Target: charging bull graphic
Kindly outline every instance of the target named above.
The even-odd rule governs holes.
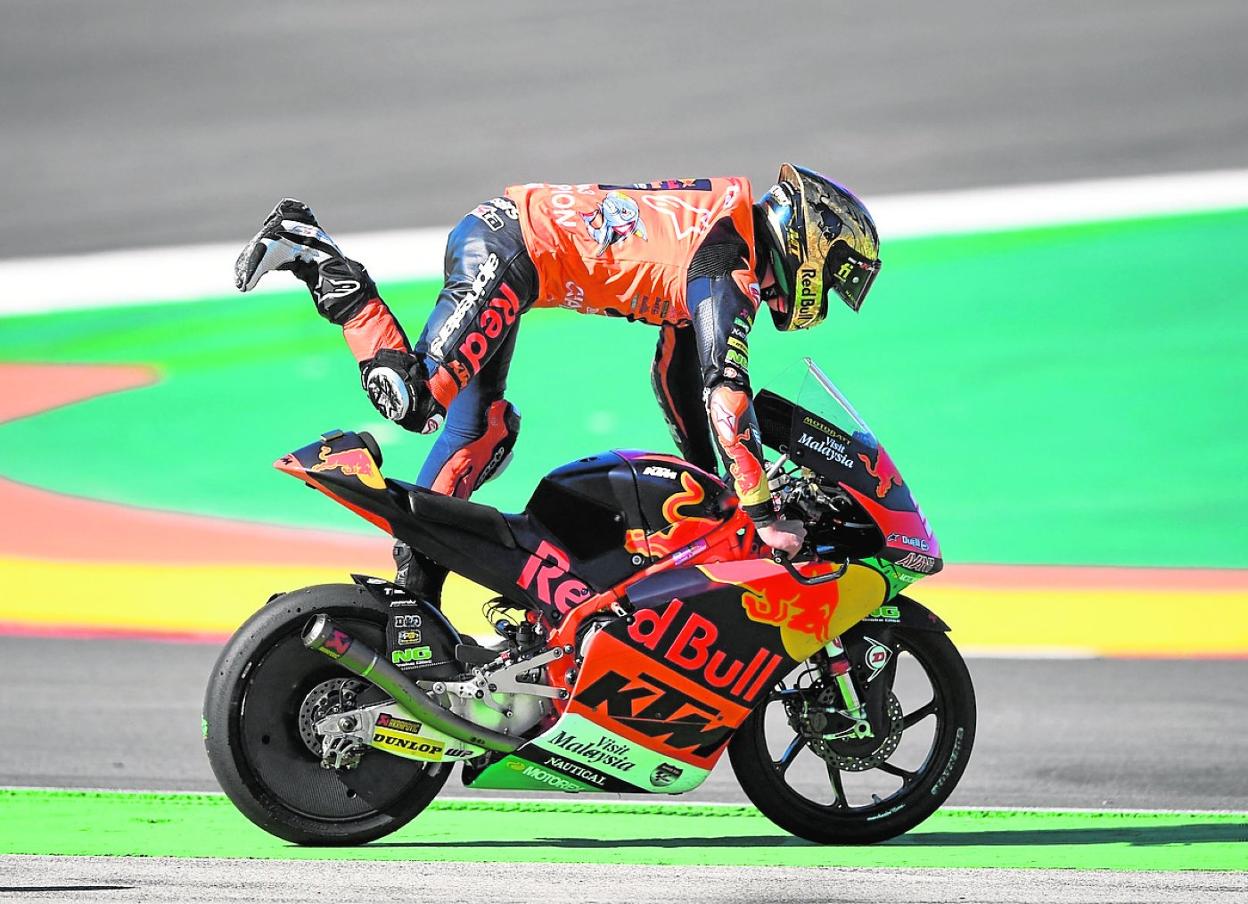
[[[322,446],[319,455],[321,464],[313,465],[309,470],[317,472],[335,470],[340,470],[345,475],[354,476],[367,486],[374,489],[385,489],[386,485],[373,459],[365,449],[355,448],[333,453],[330,446]]]
[[[608,247],[622,241],[635,234],[643,240],[647,239],[646,229],[640,217],[639,208],[634,200],[621,192],[613,191],[607,195],[591,214],[580,213],[590,236],[598,245],[593,253],[595,257],[601,256]]]
[[[751,494],[765,489],[762,466],[745,444],[751,437],[750,427],[741,427],[741,422],[750,403],[748,395],[725,384],[720,384],[711,392],[709,409],[711,424],[722,446],[732,460],[729,470],[736,482],[739,494],[743,500],[750,500]]]
[[[877,447],[877,457],[873,464],[867,455],[859,453],[858,458],[862,460],[866,466],[867,473],[877,480],[876,494],[877,498],[883,499],[894,485],[901,486],[903,482],[898,470],[882,447]]]

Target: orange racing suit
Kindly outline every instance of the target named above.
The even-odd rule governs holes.
[[[752,195],[746,178],[668,180],[632,185],[529,184],[507,188],[504,196],[481,204],[452,231],[447,250],[446,284],[414,352],[425,357],[431,393],[447,412],[446,429],[422,471],[421,484],[466,496],[487,477],[486,462],[497,461],[496,445],[513,439],[518,425],[502,427],[502,394],[520,315],[534,307],[563,307],[583,313],[622,317],[659,326],[660,334],[652,371],[653,389],[683,456],[706,470],[716,471],[716,448],[730,472],[742,507],[761,525],[774,519],[749,381],[748,336],[759,304]],[[385,303],[374,297],[343,326],[356,357],[363,362],[382,347],[406,347],[405,338]]]

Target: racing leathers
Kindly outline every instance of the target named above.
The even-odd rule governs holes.
[[[509,187],[503,196],[480,204],[450,233],[444,267],[446,282],[433,313],[411,353],[427,375],[428,392],[436,408],[447,412],[446,427],[420,474],[421,484],[466,497],[490,475],[515,440],[519,418],[503,398],[507,370],[516,341],[520,315],[534,307],[564,307],[581,313],[623,317],[660,327],[652,374],[654,392],[683,456],[706,470],[716,471],[715,451],[721,455],[743,508],[761,525],[774,521],[749,383],[748,337],[759,302],[750,186],[743,178],[658,181],[631,186],[539,184]],[[343,324],[349,344],[368,373],[370,358],[403,334],[381,299],[373,296]]]
[[[717,451],[730,475],[742,507],[761,527],[775,522],[749,380],[748,337],[759,303],[753,206],[748,180],[736,177],[665,181],[631,185],[520,184],[477,206],[450,232],[444,262],[445,283],[421,335],[413,346],[361,265],[342,256],[307,211],[306,228],[285,220],[280,226],[296,234],[281,241],[306,243],[314,252],[293,253],[292,269],[308,283],[321,314],[342,327],[347,343],[360,364],[363,383],[378,410],[409,429],[426,432],[446,422],[417,480],[424,487],[466,498],[504,463],[519,431],[519,414],[503,397],[521,315],[534,307],[562,307],[582,313],[622,317],[660,328],[652,372],[653,389],[678,447],[689,461],[715,472]],[[240,288],[259,279],[239,272]],[[240,258],[261,256],[252,243]]]

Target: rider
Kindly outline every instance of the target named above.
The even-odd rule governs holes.
[[[301,201],[281,200],[236,261],[238,290],[248,292],[270,269],[290,270],[308,285],[320,315],[342,327],[370,400],[385,417],[414,432],[430,433],[445,425],[419,475],[418,484],[463,499],[507,464],[521,418],[503,395],[521,314],[535,307],[565,307],[585,313],[621,316],[660,327],[652,374],[653,389],[683,457],[707,471],[716,471],[716,449],[731,475],[738,498],[767,546],[793,556],[805,540],[802,522],[777,519],[767,480],[749,380],[748,337],[760,300],[766,301],[778,330],[812,328],[825,318],[832,293],[858,311],[880,266],[876,228],[865,206],[844,187],[810,170],[784,163],[777,182],[756,204],[744,178],[667,180],[641,184],[520,184],[477,206],[450,232],[445,257],[445,283],[424,330],[413,347],[362,264],[346,257]],[[436,600],[445,573],[423,557],[409,575],[410,549],[396,545],[400,582]]]

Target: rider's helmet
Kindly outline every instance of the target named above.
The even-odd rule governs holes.
[[[781,166],[778,181],[755,206],[763,223],[776,279],[789,304],[771,307],[776,327],[783,331],[806,329],[819,324],[827,315],[829,294],[834,291],[852,310],[859,310],[880,268],[878,234],[874,223],[864,204],[846,188],[813,171],[787,163]]]

